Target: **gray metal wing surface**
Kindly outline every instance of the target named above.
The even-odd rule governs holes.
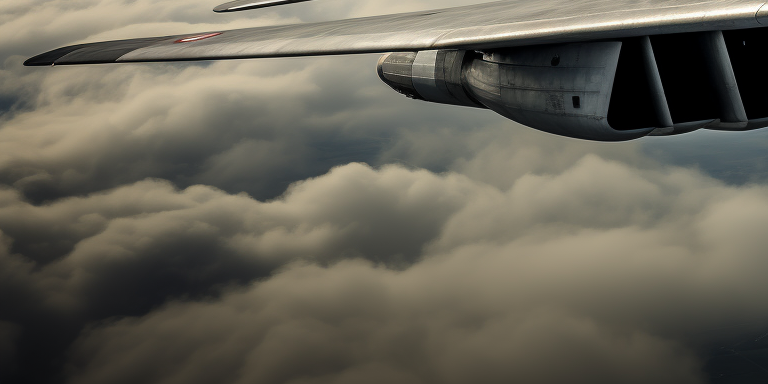
[[[709,1],[675,0],[508,0],[454,8],[324,22],[207,32],[196,34],[102,42],[65,47],[39,55],[28,60],[25,65],[35,65],[204,60],[323,55],[443,49],[482,49],[673,33],[760,27],[762,22],[768,25],[768,8],[762,0],[721,0]]]

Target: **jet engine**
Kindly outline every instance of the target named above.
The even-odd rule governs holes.
[[[411,98],[440,103],[490,109],[523,125],[562,136],[601,141],[623,141],[650,135],[674,135],[703,128],[719,130],[748,130],[768,126],[768,97],[763,90],[768,86],[768,80],[762,80],[760,64],[765,58],[759,42],[768,40],[768,30],[716,31],[628,38],[620,40],[520,47],[485,51],[442,50],[387,54],[378,63],[378,75],[390,87]]]
[[[413,53],[394,53],[386,55],[379,61],[378,72],[382,80],[395,90],[409,97],[432,102],[490,109],[523,125],[560,135],[586,139],[606,141],[628,140],[647,135],[654,127],[623,131],[612,128],[608,123],[608,109],[613,82],[621,48],[621,42],[600,42],[521,48],[479,53],[472,51],[424,51]]]
[[[442,50],[399,53],[393,53],[382,56],[378,64],[378,72],[380,79],[395,90],[410,98],[439,103],[482,108],[487,108],[474,99],[468,92],[463,80],[463,72],[469,68],[474,52],[454,50]]]

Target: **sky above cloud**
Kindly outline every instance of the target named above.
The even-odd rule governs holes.
[[[380,82],[374,71],[378,55],[252,60],[204,63],[25,68],[21,64],[27,57],[58,46],[80,42],[332,19],[478,3],[470,0],[435,1],[319,0],[277,9],[218,15],[209,1],[6,0],[0,8],[0,134],[0,382],[129,383],[463,383],[467,382],[706,383],[710,349],[741,338],[744,324],[765,324],[768,308],[759,304],[766,293],[768,198],[765,132],[731,133],[701,132],[669,138],[648,138],[626,143],[595,143],[553,136],[526,128],[483,110],[439,105],[405,99]]]

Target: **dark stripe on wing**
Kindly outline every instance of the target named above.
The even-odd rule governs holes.
[[[214,8],[214,12],[222,13],[227,12],[232,12],[264,8],[289,4],[307,1],[311,0],[234,0],[220,5]]]
[[[162,41],[179,38],[177,36],[161,37],[134,39],[75,45],[61,48],[38,55],[27,60],[24,64],[26,66],[42,66],[59,65],[82,64],[91,64],[114,63],[119,58],[127,53],[137,49],[149,46]]]

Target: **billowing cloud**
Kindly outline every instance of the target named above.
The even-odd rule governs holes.
[[[57,68],[41,80],[20,69],[8,72],[9,88],[17,95],[34,95],[34,100],[24,99],[23,106],[12,112],[0,133],[0,178],[36,201],[96,191],[140,180],[148,176],[168,179],[183,187],[198,183],[212,184],[231,192],[245,191],[262,199],[279,195],[290,182],[325,173],[333,166],[356,160],[378,165],[394,162],[441,171],[453,169],[488,182],[508,184],[524,172],[558,170],[590,151],[612,158],[643,162],[636,143],[608,144],[577,142],[526,129],[487,111],[438,105],[409,100],[386,88],[373,73],[376,56],[349,57],[226,62],[203,66],[177,65],[125,65],[78,68]],[[16,73],[31,77],[25,86],[12,83]],[[506,167],[503,173],[486,167]]]
[[[476,382],[695,383],[718,370],[710,365],[713,346],[761,345],[768,311],[760,300],[768,291],[764,281],[768,192],[760,177],[741,178],[754,183],[736,186],[711,178],[697,169],[671,166],[665,153],[686,154],[701,142],[674,137],[677,147],[659,152],[663,138],[626,143],[594,143],[556,137],[519,126],[489,112],[407,100],[380,83],[374,72],[376,55],[208,63],[22,68],[23,58],[57,46],[84,41],[338,18],[472,3],[458,0],[400,2],[321,0],[278,9],[222,16],[211,13],[212,2],[72,0],[9,1],[0,5],[0,40],[0,327],[0,380],[36,382],[337,383],[379,382],[432,383]],[[757,324],[757,334],[744,335],[743,324]],[[740,168],[717,163],[721,170],[750,173]]]
[[[87,363],[71,382],[81,383],[116,382],[214,383],[352,383],[356,382],[455,383],[478,381],[493,383],[520,381],[535,383],[575,382],[690,383],[698,381],[694,359],[675,343],[634,330],[617,330],[578,315],[546,308],[527,311],[500,304],[514,286],[494,277],[490,283],[501,283],[499,291],[490,293],[464,274],[446,273],[452,263],[440,266],[424,265],[400,274],[356,262],[345,262],[327,270],[312,266],[298,267],[245,291],[232,293],[216,303],[172,304],[142,319],[126,319],[86,334],[74,350]]]
[[[696,347],[711,342],[709,330],[768,316],[768,311],[752,299],[768,292],[762,272],[767,266],[762,251],[768,245],[761,231],[768,216],[768,190],[762,187],[734,188],[684,169],[644,170],[589,155],[555,176],[523,175],[506,191],[455,173],[441,175],[391,166],[378,170],[359,164],[345,165],[324,176],[296,184],[280,199],[264,202],[202,186],[179,191],[162,181],[145,181],[104,193],[38,207],[8,198],[0,217],[28,217],[47,239],[46,227],[67,228],[74,248],[59,259],[35,269],[8,254],[3,257],[41,311],[79,322],[122,316],[128,318],[102,324],[81,335],[70,355],[71,382],[343,382],[373,375],[420,382],[509,381],[555,382],[574,375],[588,382],[698,382],[701,374]],[[243,288],[225,288],[238,280]]]

